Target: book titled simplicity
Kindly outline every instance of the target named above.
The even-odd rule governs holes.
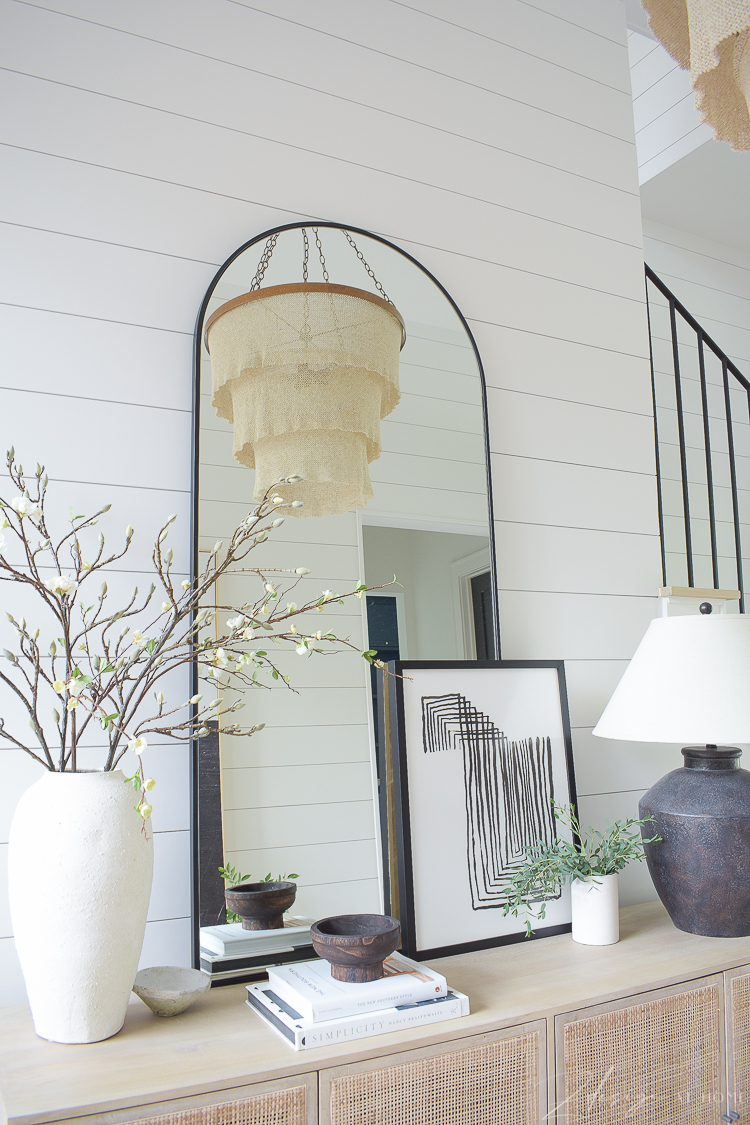
[[[247,1004],[261,1016],[265,1022],[293,1046],[296,1051],[334,1044],[436,1022],[440,1022],[470,1014],[469,997],[449,989],[445,995],[417,1003],[388,1008],[368,1013],[318,1022],[305,1019],[265,984],[252,984],[247,986]]]
[[[378,980],[364,983],[341,982],[332,977],[330,963],[323,958],[268,968],[269,987],[304,1018],[315,1022],[365,1013],[395,1006],[413,1004],[444,997],[447,991],[446,978],[435,971],[398,953],[394,953],[384,961],[384,977]]]

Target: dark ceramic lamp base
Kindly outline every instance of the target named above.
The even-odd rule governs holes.
[[[657,782],[639,802],[639,816],[654,816],[643,829],[644,838],[659,835],[663,840],[645,847],[648,867],[657,892],[676,927],[684,931],[704,936],[737,937],[750,935],[750,772],[739,767],[740,748],[724,746],[699,746],[683,748],[684,767],[671,772]]]

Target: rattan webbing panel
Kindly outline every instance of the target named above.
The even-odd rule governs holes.
[[[536,1125],[539,1121],[539,1077],[538,1070],[539,1032],[522,1035],[382,1069],[357,1073],[333,1079],[331,1083],[330,1106],[330,1125]]]
[[[734,1081],[733,1108],[742,1113],[750,1103],[750,975],[745,974],[731,979],[730,1009],[732,1052],[732,1065]]]
[[[237,1100],[196,1107],[151,1117],[137,1119],[131,1125],[306,1125],[306,1086],[257,1094]]]
[[[558,1116],[568,1125],[715,1125],[721,1116],[720,996],[718,987],[711,985],[566,1023],[564,1031],[564,1065],[565,1099]]]

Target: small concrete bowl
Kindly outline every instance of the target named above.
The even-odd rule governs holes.
[[[183,1012],[204,992],[210,988],[211,978],[201,971],[191,968],[173,967],[151,967],[138,972],[132,989],[156,1016],[167,1017],[177,1015]]]

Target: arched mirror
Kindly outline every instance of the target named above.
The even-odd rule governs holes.
[[[205,298],[196,331],[196,561],[219,540],[226,540],[252,504],[257,475],[301,473],[294,450],[345,461],[354,488],[297,510],[253,554],[250,565],[307,569],[293,597],[300,605],[328,590],[343,594],[362,582],[387,588],[325,608],[311,628],[329,628],[384,659],[497,659],[499,651],[484,378],[477,350],[464,318],[440,283],[406,252],[365,231],[321,223],[294,224],[267,232],[243,246],[219,271]],[[197,770],[197,855],[201,926],[222,923],[223,883],[217,871],[222,862],[255,879],[298,872],[297,913],[311,916],[384,910],[375,723],[377,686],[367,663],[353,651],[301,661],[293,652],[278,655],[296,693],[279,683],[249,691],[244,714],[266,727],[247,740],[214,734],[200,741]],[[307,355],[287,358],[297,373],[297,392],[280,395],[265,371],[263,419],[239,417],[256,405],[235,400],[234,418],[222,398],[228,364],[263,366],[263,356],[278,343],[279,323],[306,347],[310,337],[336,336],[337,346],[356,353],[364,332],[375,351],[382,345],[378,442],[372,434],[352,453],[350,432],[371,425],[350,418],[371,405],[372,380],[346,386],[346,407],[337,406],[320,386]],[[229,575],[218,604],[239,604],[248,575]],[[228,360],[221,348],[239,332],[250,333],[252,345]],[[344,453],[322,449],[319,430],[343,433]],[[293,433],[286,453],[276,439],[285,428]],[[267,311],[276,292],[294,298]],[[321,323],[309,290],[326,305]],[[311,446],[300,432],[313,414]],[[349,358],[345,376],[368,365]],[[268,421],[268,411],[278,408],[286,421]],[[253,440],[257,457],[246,456]]]

